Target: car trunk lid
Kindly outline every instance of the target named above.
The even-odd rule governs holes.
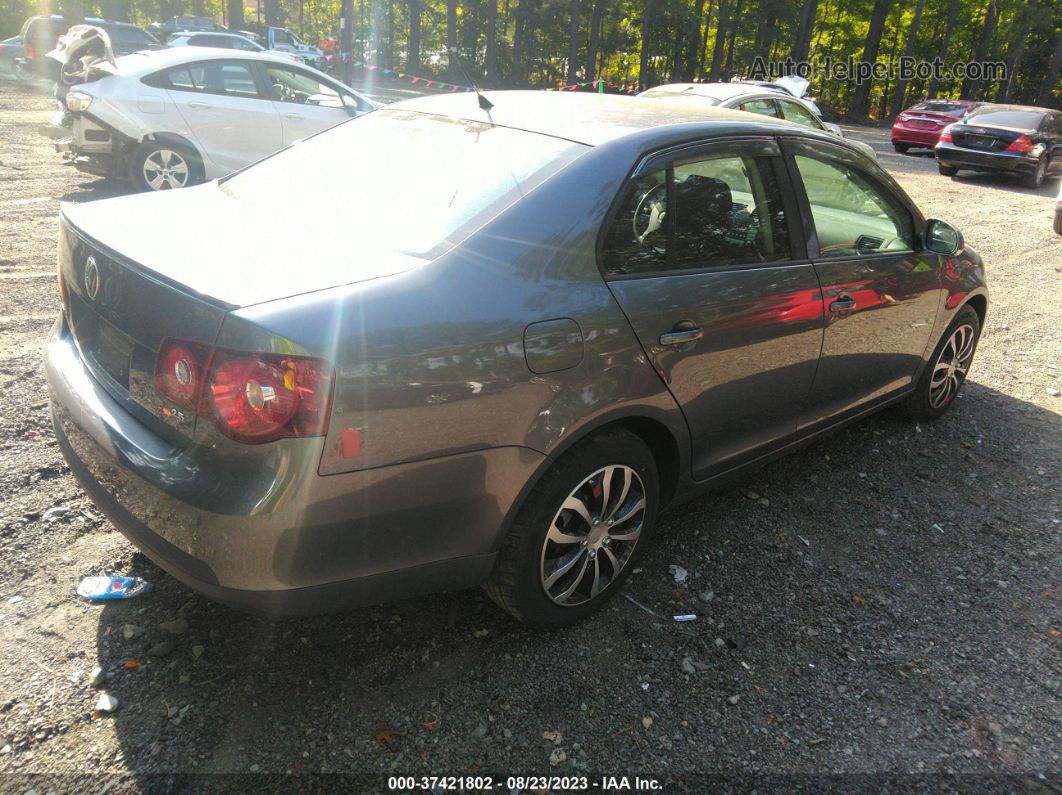
[[[1020,136],[1030,131],[999,127],[992,127],[964,124],[956,124],[951,129],[953,143],[957,146],[978,151],[993,152],[1003,152]]]

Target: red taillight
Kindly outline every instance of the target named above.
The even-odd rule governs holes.
[[[938,143],[952,143],[953,141],[951,131],[952,125],[947,125],[949,126],[944,127],[938,139]]]
[[[209,420],[226,436],[243,443],[264,443],[283,438],[323,435],[327,428],[332,377],[332,365],[318,358],[291,355],[234,351],[175,340],[166,340],[160,348],[156,363],[156,387],[163,396]]]
[[[162,395],[183,408],[194,411],[196,407],[203,374],[207,365],[209,348],[203,345],[172,339],[165,339],[160,347],[156,361],[155,382],[156,388]]]
[[[1029,152],[1034,146],[1033,141],[1027,136],[1023,134],[1017,137],[1007,148],[1007,151],[1023,153]]]
[[[36,57],[35,53],[35,49],[32,44],[26,43],[24,45],[24,57],[28,60],[32,60]]]

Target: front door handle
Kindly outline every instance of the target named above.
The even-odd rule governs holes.
[[[284,117],[288,119],[299,120],[306,118],[304,116],[296,113],[284,113]]]
[[[189,102],[188,105],[190,108],[197,109],[206,109],[210,106],[206,103],[194,102]]]
[[[842,295],[836,300],[829,304],[829,310],[836,313],[852,310],[858,305],[855,299],[847,295]]]
[[[659,339],[660,345],[679,345],[696,341],[703,337],[703,330],[699,327],[685,329],[675,330],[662,334]]]

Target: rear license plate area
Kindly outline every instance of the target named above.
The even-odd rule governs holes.
[[[94,312],[81,307],[81,311],[72,313],[74,335],[83,354],[88,356],[93,362],[123,388],[128,390],[132,355],[136,344],[133,339]]]

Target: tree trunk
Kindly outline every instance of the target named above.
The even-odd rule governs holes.
[[[797,62],[807,61],[810,51],[810,47],[818,3],[818,0],[804,0],[799,19],[796,37],[791,54],[792,59]]]
[[[741,20],[743,8],[743,0],[737,0],[733,16],[733,21],[730,27],[727,38],[726,57],[723,69],[723,79],[730,79],[733,75],[733,60],[737,31]]]
[[[1033,0],[1027,0],[1018,7],[1013,23],[1013,28],[1008,42],[1005,62],[1006,66],[1006,77],[1000,84],[995,101],[999,103],[1007,103],[1013,86],[1015,73],[1020,67],[1031,25],[1030,7]]]
[[[872,64],[876,62],[885,22],[889,12],[892,0],[875,0],[868,31],[865,41],[861,60]],[[856,86],[849,110],[849,115],[856,119],[866,119],[868,112],[871,81],[869,79]]]
[[[951,0],[948,11],[948,15],[942,41],[937,55],[946,62],[947,54],[958,19],[961,5],[961,0]],[[936,96],[939,85],[939,81],[935,74],[931,76],[927,92],[927,98],[933,99]]]
[[[497,0],[487,0],[487,29],[485,75],[488,80],[493,81],[495,78],[497,54]]]
[[[513,39],[512,62],[510,80],[516,84],[523,84],[523,37],[526,18],[524,4],[528,0],[521,0],[520,5],[516,8]]]
[[[354,17],[353,0],[341,0],[341,10],[339,51],[347,59],[342,65],[341,73],[344,81],[348,84],[352,83],[353,71],[353,35]]]
[[[707,0],[696,0],[695,7],[695,24],[690,25],[686,35],[685,54],[683,60],[683,68],[679,77],[679,81],[689,81],[694,78],[697,68],[699,52],[702,48],[701,41],[702,23],[707,28],[707,22],[704,18],[704,10]]]
[[[1041,83],[1036,101],[1038,106],[1046,106],[1051,99],[1055,85],[1062,70],[1062,33],[1056,39],[1053,52],[1047,68],[1046,79]]]
[[[909,28],[903,56],[907,57],[912,55],[916,43],[920,20],[926,0],[917,0],[913,17]],[[900,78],[897,82],[891,107],[891,116],[894,117],[900,113],[904,106],[905,94],[907,81]]]
[[[84,22],[84,4],[83,0],[61,0],[61,4],[64,23],[68,29],[73,26]]]
[[[588,80],[597,79],[598,75],[596,64],[601,30],[605,7],[605,0],[595,0],[591,17],[585,73]]]
[[[204,16],[205,14],[204,8],[205,6],[204,0],[193,0],[192,7],[192,11],[195,16]]]
[[[641,42],[639,68],[639,90],[644,90],[648,88],[648,76],[650,41],[650,37],[652,26],[652,18],[654,10],[654,0],[644,0],[644,10],[641,31]]]
[[[230,30],[239,30],[245,27],[243,0],[226,0],[227,18],[227,24]]]
[[[376,66],[383,66],[383,61],[382,57],[383,41],[383,10],[381,4],[383,0],[371,0],[371,23],[369,41],[369,48],[371,55],[371,63]]]
[[[729,22],[730,0],[720,0],[717,25],[712,58],[709,74],[709,82],[715,82],[719,79]]]
[[[419,73],[421,66],[421,26],[422,0],[409,0],[409,32],[407,46],[406,70],[415,74]]]
[[[776,17],[777,11],[774,3],[769,0],[761,0],[759,11],[760,15],[760,22],[757,28],[753,49],[753,56],[760,56],[766,59],[769,58],[769,52],[777,30],[776,23]]]
[[[985,12],[984,22],[971,59],[976,62],[983,62],[987,56],[998,22],[998,10],[999,0],[989,0]],[[978,82],[968,77],[963,82],[959,98],[968,99],[973,99],[978,92]]]
[[[707,45],[711,22],[714,9],[714,0],[709,0],[708,7],[704,20],[704,26],[702,32],[700,44],[700,49],[697,58],[697,64],[694,76],[700,75],[703,79],[705,62],[707,55]]]
[[[279,0],[265,0],[264,4],[265,24],[269,26],[279,26]]]
[[[453,74],[454,61],[458,44],[457,31],[457,0],[447,0],[447,36],[448,72]]]
[[[570,0],[569,9],[570,20],[569,29],[569,40],[567,74],[567,84],[575,84],[578,80],[580,16],[581,0]]]

